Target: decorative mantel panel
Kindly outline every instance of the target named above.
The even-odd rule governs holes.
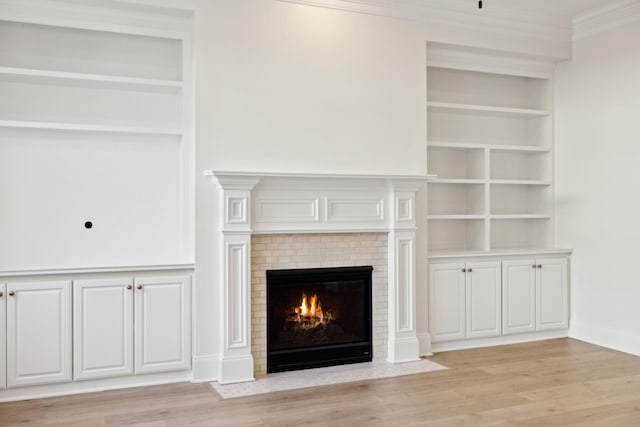
[[[240,173],[207,171],[217,182],[219,201],[219,277],[223,297],[220,302],[222,349],[220,371],[220,383],[229,383],[253,380],[254,363],[251,352],[250,265],[250,243],[252,234],[388,232],[388,361],[394,363],[419,360],[419,348],[416,330],[416,244],[415,193],[426,182],[427,176],[380,176]]]

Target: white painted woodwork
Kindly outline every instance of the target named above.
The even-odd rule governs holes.
[[[420,342],[417,335],[416,268],[416,227],[414,210],[416,193],[424,182],[402,179],[390,179],[386,187],[388,192],[386,199],[389,207],[388,222],[389,226],[388,241],[388,301],[389,313],[388,344],[387,361],[394,363],[398,363],[418,360],[420,355]],[[380,220],[384,220],[382,204],[377,210],[380,216]],[[430,338],[426,336],[425,341],[430,342]]]
[[[442,351],[513,343],[562,336],[567,336],[569,307],[568,294],[568,250],[548,250],[535,253],[525,251],[520,255],[508,252],[500,254],[485,253],[463,256],[433,256],[429,265],[429,323],[434,351]]]
[[[502,288],[503,296],[502,309],[503,333],[504,335],[536,331],[536,278],[535,259],[524,259],[517,260],[506,260],[502,262]]]
[[[0,283],[0,389],[6,389],[6,367],[7,369],[6,358],[7,353],[6,340],[6,308],[7,292],[6,283]]]
[[[6,204],[0,215],[0,234],[5,240],[21,243],[0,247],[0,271],[85,268],[193,263],[194,253],[193,93],[190,13],[148,6],[143,14],[125,5],[106,3],[92,6],[44,0],[35,7],[11,0],[0,0],[0,40],[13,40],[0,54],[0,141],[0,168],[3,172],[0,189]],[[84,229],[84,221],[93,221],[93,229]]]
[[[12,387],[71,381],[72,375],[71,281],[48,281],[25,283],[7,283],[7,386]]]
[[[187,369],[191,368],[191,278],[186,276],[176,277],[147,277],[135,278],[134,282],[135,320],[135,374]]]
[[[432,342],[458,340],[466,338],[466,273],[462,271],[465,267],[465,263],[454,263],[430,264],[429,269],[429,320]]]
[[[223,348],[220,360],[220,382],[229,383],[253,380],[253,357],[251,353],[250,245],[252,233],[323,233],[346,232],[388,232],[388,361],[395,363],[418,360],[420,352],[416,318],[416,226],[415,203],[416,192],[429,177],[401,176],[328,175],[298,174],[272,174],[206,171],[205,175],[215,177],[219,202],[218,221],[219,232],[218,262],[222,296],[220,303],[220,333]],[[431,342],[426,335],[422,342]]]
[[[74,379],[76,380],[133,374],[133,294],[133,281],[130,277],[119,279],[96,279],[78,280],[73,282],[74,366]]]
[[[546,259],[537,259],[536,278],[537,322],[537,330],[546,330],[568,328],[568,322],[569,305],[568,296],[568,260],[565,258],[550,258]]]
[[[502,302],[501,283],[501,271],[500,262],[475,262],[466,264],[466,286],[465,290],[466,296],[466,338],[476,338],[496,336],[501,335],[501,306]]]
[[[553,107],[551,67],[530,63],[534,72],[527,72],[520,59],[504,57],[497,61],[482,61],[483,55],[476,56],[458,49],[435,45],[434,52],[429,54],[428,81],[428,171],[439,176],[429,184],[428,207],[428,237],[429,253],[447,253],[468,254],[481,251],[513,251],[537,248],[553,248],[553,134],[552,121]]]
[[[250,262],[251,228],[254,217],[260,214],[267,215],[271,212],[278,212],[275,217],[283,213],[278,207],[281,204],[276,201],[271,208],[264,209],[261,213],[256,212],[251,191],[259,181],[258,177],[216,175],[219,202],[218,223],[219,231],[218,242],[219,248],[218,271],[221,288],[221,296],[218,307],[222,348],[219,369],[221,383],[231,383],[254,380],[254,364],[251,352],[251,309]],[[305,209],[300,210],[296,205],[295,212],[305,215]]]

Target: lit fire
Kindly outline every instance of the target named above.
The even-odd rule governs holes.
[[[330,310],[323,311],[322,306],[316,294],[309,298],[307,296],[303,291],[302,295],[300,305],[294,308],[294,314],[290,315],[287,320],[295,322],[303,329],[310,329],[325,325],[335,318]]]

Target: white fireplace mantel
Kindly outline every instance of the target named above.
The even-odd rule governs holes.
[[[220,307],[222,347],[219,370],[221,384],[253,380],[253,358],[251,352],[250,243],[252,234],[383,232],[388,233],[388,361],[394,363],[419,360],[419,348],[416,330],[416,238],[415,201],[416,193],[430,177],[426,176],[387,176],[253,173],[206,171],[205,175],[213,177],[217,185],[218,196],[219,256],[219,279],[223,296]]]

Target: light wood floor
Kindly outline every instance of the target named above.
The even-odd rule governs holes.
[[[207,384],[181,384],[0,404],[0,426],[127,426],[148,427],[181,426],[456,426],[514,425],[640,426],[640,358],[569,339],[562,339],[535,343],[442,353],[432,359],[447,366],[449,370],[416,375],[282,392],[223,401]]]

